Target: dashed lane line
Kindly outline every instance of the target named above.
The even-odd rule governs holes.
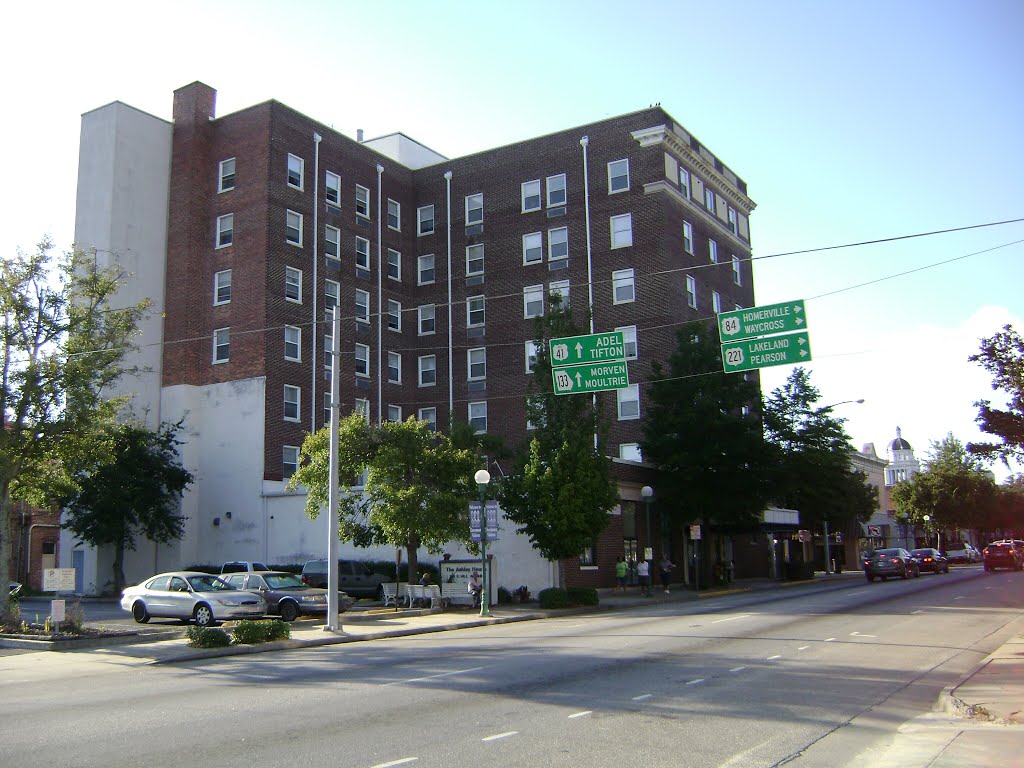
[[[652,693],[645,694],[633,697],[632,698],[633,701],[640,701],[648,699],[653,697]]]
[[[409,757],[405,758],[399,759],[396,760],[377,764],[370,768],[388,768],[413,762],[419,759],[416,757]]]
[[[478,671],[485,667],[479,667],[457,670],[421,677],[383,683],[382,687],[427,681],[446,677],[454,675]]]
[[[572,714],[567,716],[567,719],[574,719],[588,716],[592,714],[592,710],[586,710],[588,711],[583,711]]]
[[[506,738],[512,736],[516,735],[520,732],[516,731],[510,731],[482,738],[481,741],[486,742],[494,741]]]

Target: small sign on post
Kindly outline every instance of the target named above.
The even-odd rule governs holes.
[[[43,574],[43,591],[60,593],[61,592],[73,592],[75,588],[75,568],[54,568],[52,569],[44,569]]]
[[[698,524],[691,524],[690,527],[690,536],[691,540],[701,540],[701,526]]]

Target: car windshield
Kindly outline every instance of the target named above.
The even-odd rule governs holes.
[[[291,574],[271,574],[264,577],[269,588],[274,589],[304,589],[306,586],[299,577]]]
[[[880,549],[875,551],[875,555],[880,557],[884,556],[888,557],[897,556],[901,556],[902,550],[898,548],[889,548],[887,549]]]
[[[934,555],[934,551],[931,549],[916,549],[911,552],[912,555],[917,556],[926,556],[930,557]]]
[[[187,577],[188,582],[193,590],[199,592],[234,591],[236,588],[217,577],[210,575],[199,575]]]

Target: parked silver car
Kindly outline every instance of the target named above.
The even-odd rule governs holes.
[[[131,612],[136,622],[147,623],[151,617],[162,618],[176,618],[186,623],[193,620],[200,627],[211,626],[224,620],[261,618],[267,613],[267,602],[258,594],[237,589],[218,577],[209,574],[185,571],[159,574],[138,585],[126,588],[123,593],[120,605],[125,610]]]

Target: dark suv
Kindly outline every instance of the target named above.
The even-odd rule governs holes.
[[[999,568],[1004,568],[1019,571],[1024,567],[1021,550],[1016,546],[1014,541],[1007,540],[992,543],[985,547],[982,554],[985,571],[993,571]]]
[[[390,580],[386,576],[376,573],[364,563],[348,560],[338,560],[339,589],[357,598],[383,599],[383,588],[381,584]],[[310,560],[304,564],[301,576],[303,582],[309,586],[323,588],[327,588],[327,560]]]

